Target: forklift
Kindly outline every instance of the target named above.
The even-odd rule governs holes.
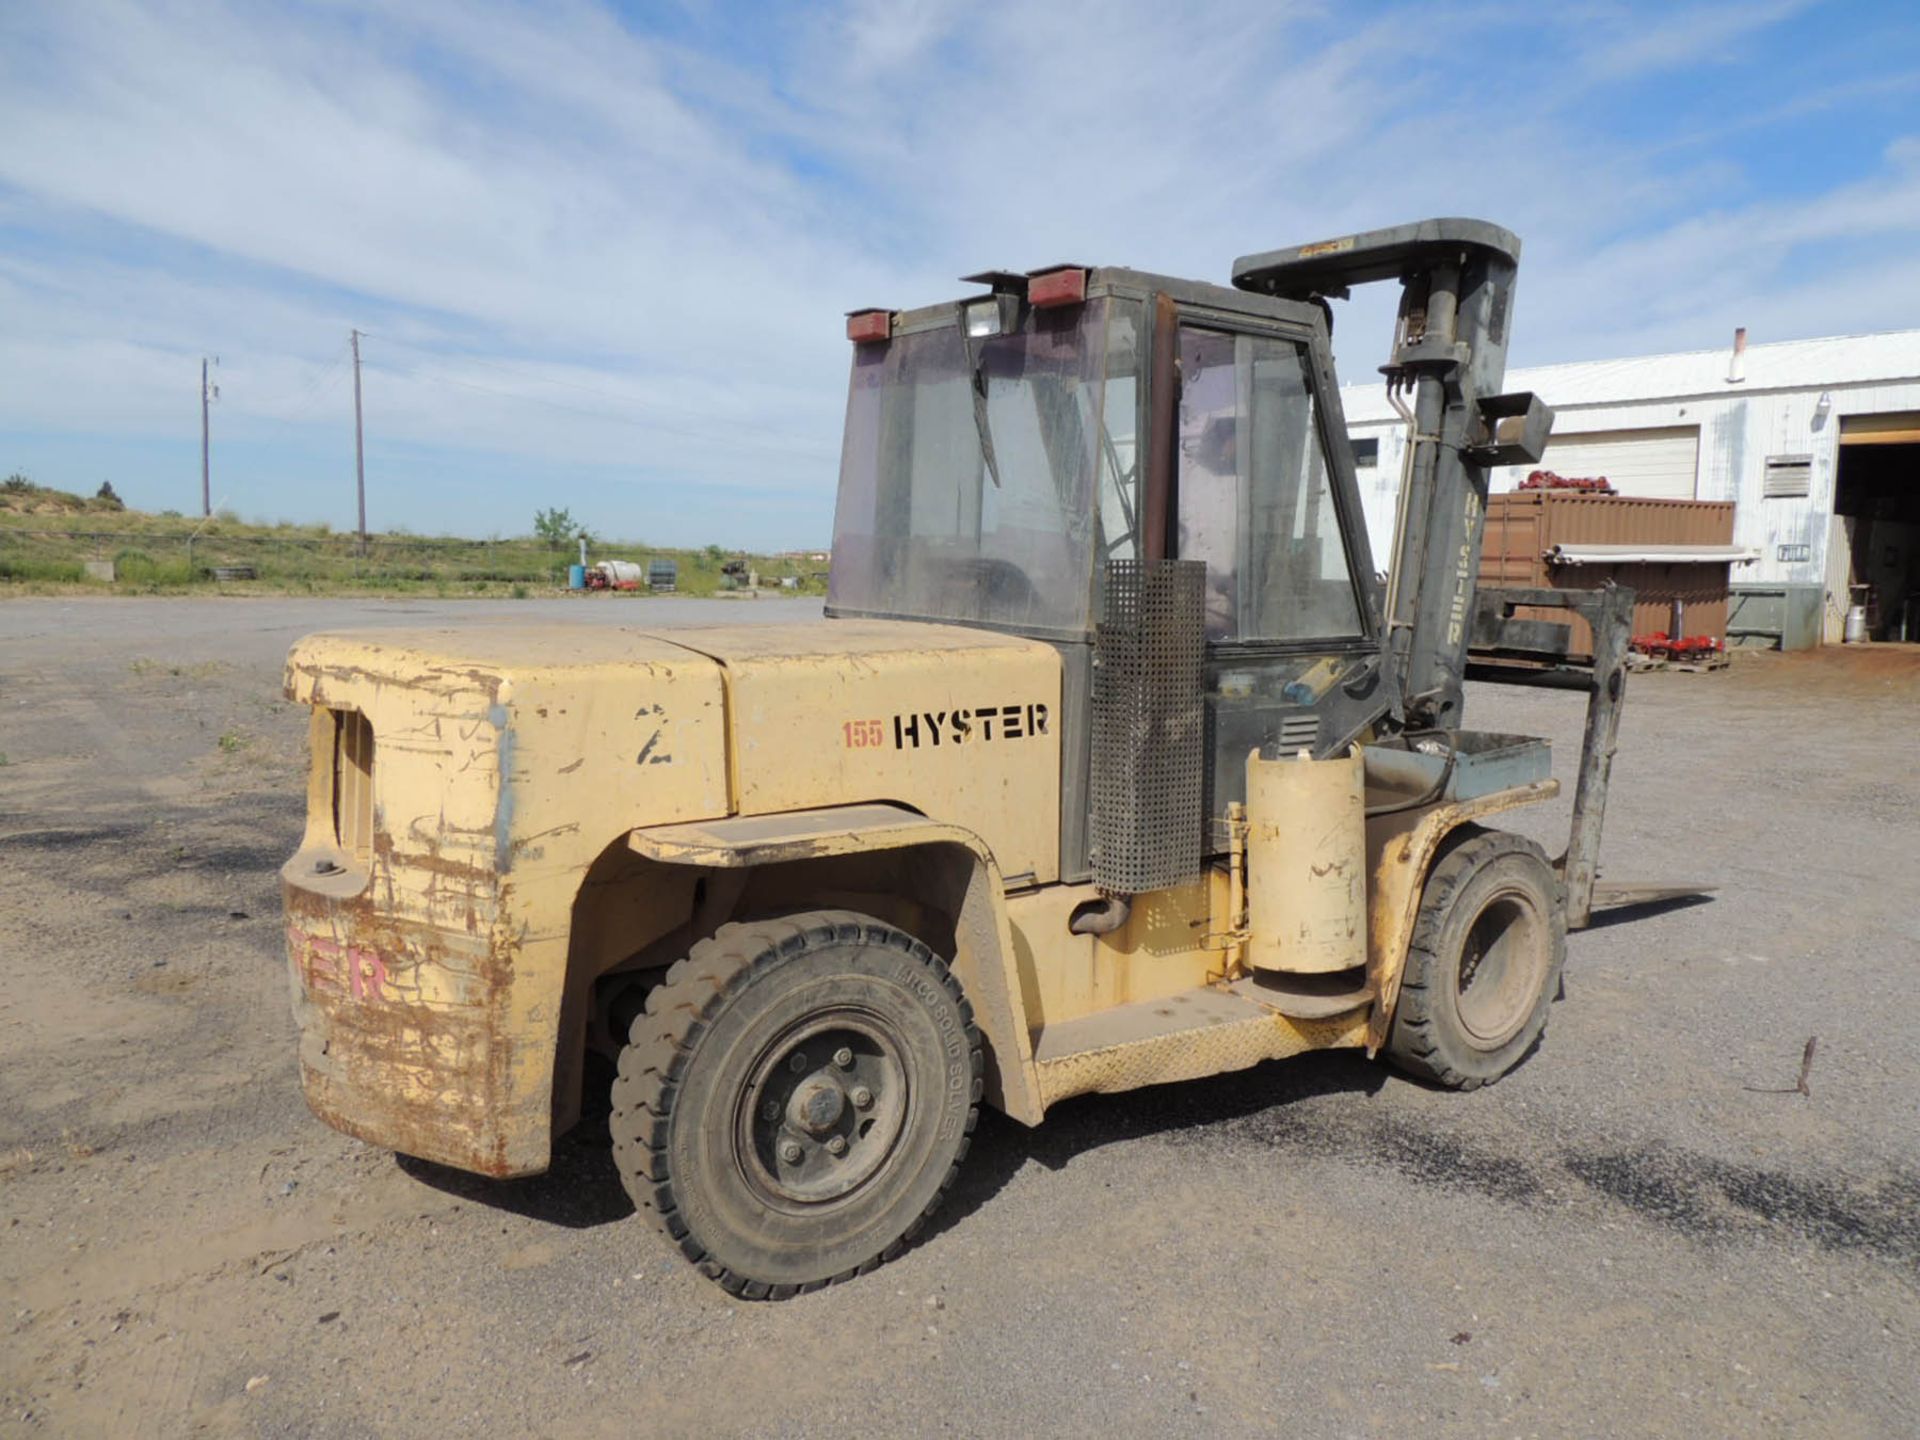
[[[696,628],[533,626],[316,635],[291,650],[286,691],[312,712],[307,831],[282,873],[304,1093],[327,1124],[390,1150],[497,1178],[538,1173],[580,1112],[594,1052],[610,1059],[613,1155],[634,1202],[690,1261],[734,1295],[780,1299],[867,1272],[900,1251],[954,1183],[983,1103],[1031,1126],[1065,1098],[1181,1081],[1335,1046],[1361,1049],[1430,1084],[1467,1090],[1499,1079],[1534,1050],[1558,990],[1567,937],[1600,903],[1676,892],[1598,893],[1595,868],[1632,605],[1628,591],[1475,591],[1489,467],[1539,460],[1553,416],[1533,395],[1501,393],[1520,242],[1493,224],[1444,218],[1239,259],[1229,288],[1109,267],[975,274],[968,297],[912,310],[856,310],[827,617],[810,623]],[[1386,386],[1411,434],[1389,569],[1376,577],[1329,350],[1331,302],[1375,280],[1402,286]],[[1590,696],[1569,845],[1557,858],[1493,822],[1559,792],[1544,740],[1463,728],[1466,679],[1581,688]],[[1557,610],[1586,619],[1592,654],[1573,654]]]

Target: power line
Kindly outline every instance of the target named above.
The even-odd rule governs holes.
[[[295,406],[309,405],[323,396],[327,388],[343,371],[349,356],[349,343],[343,342],[333,353],[324,369],[309,379],[307,384],[295,394]]]
[[[273,418],[283,420],[299,419],[310,413],[332,382],[342,374],[350,355],[348,343],[344,340],[319,368],[309,374],[303,383],[298,382],[267,392],[264,397],[246,396],[253,407],[264,407],[286,402],[287,413]]]

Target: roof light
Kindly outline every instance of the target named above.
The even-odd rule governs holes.
[[[1036,272],[1030,277],[1027,289],[1027,301],[1036,308],[1046,308],[1084,303],[1089,272],[1083,267],[1067,266]]]
[[[879,343],[889,341],[895,312],[885,309],[869,308],[848,313],[846,327],[847,338],[855,344]]]
[[[965,329],[968,337],[977,339],[1000,335],[1003,331],[1000,307],[992,297],[968,304],[964,307]]]
[[[964,332],[971,341],[1011,334],[1020,329],[1022,302],[1020,295],[1009,291],[998,291],[992,295],[963,303],[961,309]]]

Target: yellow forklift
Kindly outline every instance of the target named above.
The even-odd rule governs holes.
[[[1552,416],[1533,396],[1501,394],[1519,241],[1482,221],[1437,220],[1240,259],[1230,288],[1099,266],[981,274],[958,302],[849,315],[852,367],[826,619],[813,623],[672,629],[562,625],[317,635],[293,647],[287,693],[313,708],[307,832],[282,872],[303,1087],[316,1115],[378,1146],[495,1177],[535,1174],[579,1115],[590,1053],[614,1060],[610,1126],[623,1183],[683,1255],[736,1295],[780,1298],[862,1273],[899,1251],[954,1181],[982,1102],[1032,1126],[1060,1099],[1209,1075],[1311,1050],[1354,1046],[1436,1084],[1466,1089],[1499,1079],[1537,1044],[1558,986],[1567,930],[1588,921],[1630,609],[1625,592],[1474,592],[1488,467],[1538,460]],[[1411,432],[1391,567],[1376,578],[1329,353],[1330,301],[1377,279],[1403,286],[1387,385]],[[1463,729],[1463,682],[1470,677],[1582,688],[1591,696],[1570,845],[1558,858],[1491,822],[1558,793],[1543,740]],[[1555,606],[1587,619],[1594,653],[1573,656]]]

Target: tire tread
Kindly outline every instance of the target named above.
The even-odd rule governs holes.
[[[1432,986],[1450,974],[1441,943],[1458,894],[1485,866],[1505,855],[1524,855],[1535,861],[1548,878],[1547,890],[1554,912],[1547,917],[1558,953],[1551,963],[1545,984],[1549,991],[1557,989],[1564,948],[1560,887],[1544,854],[1534,843],[1512,833],[1465,825],[1456,830],[1428,873],[1404,967],[1386,1049],[1389,1059],[1403,1072],[1446,1088],[1471,1092],[1502,1077],[1472,1074],[1447,1059]],[[1512,1063],[1516,1065],[1540,1043],[1537,1031]]]
[[[864,1275],[898,1255],[942,1202],[956,1178],[976,1124],[983,1085],[983,1046],[970,1003],[948,966],[923,943],[896,928],[850,910],[818,910],[785,917],[724,924],[670,966],[633,1023],[620,1057],[613,1089],[610,1124],[616,1168],[636,1207],[704,1274],[740,1299],[785,1299]],[[759,971],[806,948],[812,942],[863,942],[897,949],[919,958],[958,1006],[968,1040],[973,1079],[960,1148],[927,1207],[877,1255],[826,1279],[805,1284],[771,1284],[736,1273],[708,1253],[682,1220],[667,1148],[676,1096],[696,1043],[730,995]]]

